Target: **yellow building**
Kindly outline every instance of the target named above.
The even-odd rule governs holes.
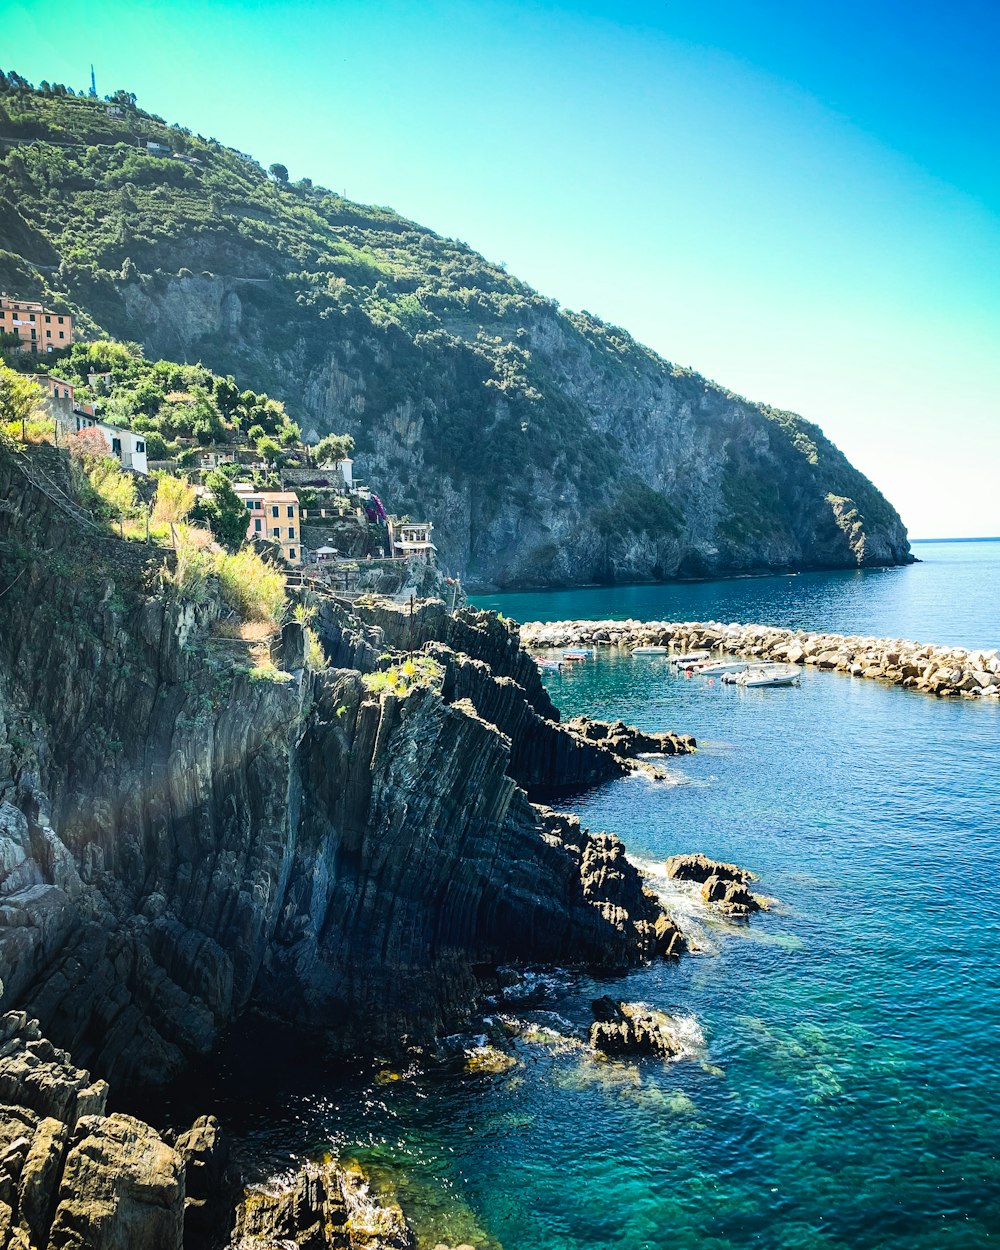
[[[47,309],[39,302],[11,298],[5,292],[0,294],[0,333],[18,334],[20,350],[27,350],[37,354],[69,346],[72,340],[73,318],[70,314],[53,312]]]
[[[302,564],[302,553],[298,498],[293,492],[260,490],[246,483],[233,483],[233,489],[246,506],[248,514],[247,538],[275,541],[280,545],[284,559],[291,565]]]

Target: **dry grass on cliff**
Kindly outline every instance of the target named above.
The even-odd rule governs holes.
[[[251,548],[244,548],[232,555],[223,553],[219,559],[217,571],[223,600],[246,621],[270,623],[275,626],[280,625],[286,613],[285,579],[280,570],[268,564]]]

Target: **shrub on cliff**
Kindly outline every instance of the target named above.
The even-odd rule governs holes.
[[[362,680],[367,692],[375,694],[391,693],[397,695],[404,695],[417,688],[424,687],[439,687],[443,679],[444,671],[439,663],[429,656],[420,653],[398,663],[393,663],[386,668],[363,676]]]
[[[217,570],[223,600],[247,621],[268,622],[276,626],[280,624],[285,614],[286,607],[284,574],[267,563],[251,548],[247,547],[233,554],[222,554],[218,557]]]

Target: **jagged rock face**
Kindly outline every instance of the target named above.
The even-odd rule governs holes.
[[[0,1015],[0,1247],[25,1250],[179,1250],[184,1230],[185,1172],[183,1159],[145,1123],[123,1114],[105,1115],[107,1085],[74,1066],[65,1052],[54,1047],[22,1012]]]
[[[25,1005],[77,1060],[122,1086],[164,1080],[213,1045],[219,1029],[252,1003],[334,1032],[346,1045],[398,1042],[403,1033],[429,1038],[445,1021],[463,1018],[476,991],[475,966],[519,959],[624,966],[665,949],[660,911],[617,841],[532,806],[512,775],[512,741],[462,697],[449,702],[428,688],[402,698],[369,696],[357,671],[294,672],[281,682],[252,680],[208,633],[215,607],[193,608],[147,596],[142,551],[111,540],[82,540],[65,516],[0,453],[0,545],[8,590],[0,600],[0,950],[4,971],[3,1005]],[[545,711],[547,698],[532,664],[503,626],[469,619],[441,627],[451,641],[471,646],[497,634],[499,681],[514,681],[520,700]],[[370,621],[338,632],[337,648],[370,668],[377,658]],[[301,663],[301,631],[294,623],[286,627],[279,653],[288,666]]]
[[[464,609],[451,616],[440,600],[430,600],[413,608],[382,601],[369,607],[359,606],[352,617],[334,609],[325,611],[318,626],[330,654],[365,671],[375,670],[385,649],[420,650],[438,662],[444,673],[441,693],[446,703],[470,703],[478,716],[497,728],[509,741],[508,775],[535,797],[576,790],[627,774],[630,760],[642,750],[665,752],[693,749],[693,738],[684,742],[673,735],[640,740],[635,732],[611,734],[599,732],[600,722],[560,724],[560,718],[540,678],[538,667],[520,646],[515,624],[501,622],[495,614]]]
[[[665,1013],[647,1008],[639,1004],[617,1002],[608,996],[593,1001],[592,1008],[596,1018],[589,1031],[589,1042],[592,1048],[610,1056],[635,1055],[649,1055],[665,1060],[676,1058],[684,1050],[672,1029],[671,1019]]]

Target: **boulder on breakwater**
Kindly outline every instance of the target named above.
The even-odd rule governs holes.
[[[666,646],[679,653],[702,649],[714,650],[746,658],[815,667],[861,677],[877,679],[941,697],[1000,698],[1000,650],[953,647],[888,638],[803,631],[753,624],[706,622],[629,621],[589,621],[531,622],[520,625],[521,642],[527,647],[544,647],[603,646],[629,650],[637,646]]]

